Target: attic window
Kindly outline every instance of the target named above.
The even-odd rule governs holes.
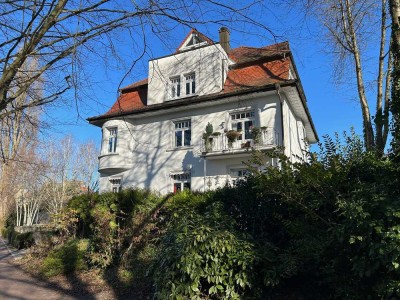
[[[194,48],[200,46],[207,45],[207,41],[200,37],[201,36],[196,33],[191,34],[191,35],[180,49],[181,50],[186,50],[192,48]]]
[[[196,34],[192,34],[191,39],[190,37],[189,43],[185,46],[191,46],[202,43],[203,42],[205,41],[203,40]]]

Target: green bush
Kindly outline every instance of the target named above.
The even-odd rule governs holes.
[[[77,212],[78,220],[78,234],[82,237],[87,237],[90,241],[87,256],[91,265],[102,268],[106,268],[117,262],[131,242],[131,236],[135,234],[134,232],[137,220],[143,220],[155,213],[157,206],[162,202],[162,198],[146,190],[138,189],[127,189],[117,193],[104,193],[100,195],[94,194],[84,195],[72,198],[68,204],[68,208]]]
[[[44,260],[40,271],[45,277],[49,277],[61,274],[67,274],[76,271],[82,270],[87,268],[84,258],[86,252],[88,248],[88,240],[84,239],[79,240],[75,239],[67,242],[63,245],[61,245],[53,249]]]
[[[257,259],[254,268],[255,275],[251,291],[245,295],[261,299],[283,299],[288,298],[321,299],[389,299],[399,297],[400,283],[400,236],[399,232],[400,212],[400,173],[398,167],[388,160],[377,159],[374,153],[365,153],[356,138],[350,138],[342,145],[327,138],[323,149],[317,158],[305,163],[291,163],[287,158],[281,157],[281,169],[269,168],[264,172],[257,172],[234,188],[226,188],[216,192],[215,197],[224,202],[224,209],[235,221],[238,230],[252,236]]]
[[[238,299],[250,285],[255,257],[253,246],[251,242],[247,241],[246,236],[233,230],[233,222],[222,212],[220,203],[211,201],[207,203],[199,201],[198,196],[188,194],[178,196],[178,198],[185,197],[186,203],[180,201],[181,209],[186,206],[191,208],[191,212],[185,215],[175,214],[165,235],[162,240],[158,256],[153,265],[153,273],[155,281],[156,295],[159,299],[173,298],[198,299],[210,297],[220,299]]]
[[[33,234],[32,232],[22,233],[13,232],[11,235],[12,235],[11,240],[11,245],[16,248],[19,249],[23,249],[31,247],[34,243]]]

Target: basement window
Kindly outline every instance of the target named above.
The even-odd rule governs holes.
[[[109,179],[111,186],[111,190],[113,193],[117,193],[121,191],[121,178],[119,177],[113,177]]]
[[[172,174],[170,175],[172,180],[173,180],[173,192],[176,193],[180,192],[184,190],[190,190],[191,176],[190,172],[181,172],[183,173],[178,173]]]

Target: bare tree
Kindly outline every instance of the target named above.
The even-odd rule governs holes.
[[[79,188],[81,184],[77,182],[77,174],[75,162],[76,162],[76,148],[71,136],[66,136],[60,141],[55,140],[52,142],[48,143],[42,154],[46,157],[46,174],[44,175],[46,179],[42,187],[42,191],[45,195],[45,206],[50,214],[56,214],[60,212],[69,198],[79,193]]]
[[[31,151],[35,146],[37,134],[37,127],[40,114],[36,108],[30,107],[23,111],[12,109],[15,107],[21,106],[30,101],[30,94],[35,94],[31,91],[27,91],[14,98],[7,106],[4,111],[11,111],[5,117],[0,120],[0,128],[1,132],[0,139],[0,197],[2,201],[0,203],[0,219],[4,218],[8,211],[13,208],[14,199],[14,195],[18,190],[18,184],[16,184],[18,177],[25,167],[24,163],[31,160],[30,155]],[[20,70],[16,75],[17,81],[22,80],[31,69],[35,69],[38,62],[34,59],[28,59],[23,65]],[[31,86],[35,89],[35,93],[40,93],[40,86],[41,84],[40,79]],[[14,93],[15,89],[11,89],[10,94]]]
[[[99,151],[94,142],[95,141],[89,141],[80,145],[77,153],[76,162],[77,177],[83,184],[83,186],[87,192],[91,192],[94,190],[98,180],[98,173],[97,169],[98,165],[98,157]]]
[[[389,129],[389,105],[391,76],[390,72],[392,61],[389,51],[389,45],[388,41],[390,34],[386,31],[390,30],[387,14],[388,10],[388,0],[326,0],[322,1],[306,0],[302,2],[308,13],[319,19],[327,31],[328,47],[336,57],[335,70],[335,76],[340,76],[352,69],[351,73],[356,80],[357,93],[362,115],[365,145],[368,150],[375,150],[382,155],[387,141]],[[366,56],[368,48],[373,46],[369,43],[378,43],[373,45],[375,49],[379,49],[379,55],[376,61],[376,72],[377,76],[374,80],[376,83],[375,116],[372,115],[370,106],[371,100],[367,96],[367,86],[371,83],[364,80],[367,69],[364,64],[367,60]]]
[[[208,23],[217,23],[223,25],[238,22],[265,29],[265,33],[272,34],[261,22],[251,18],[249,12],[252,7],[257,6],[259,12],[263,5],[263,0],[246,1],[244,4],[234,1],[228,4],[221,0],[166,0],[162,1],[144,0],[135,1],[124,0],[0,0],[0,119],[1,125],[0,208],[2,212],[6,212],[5,206],[14,204],[13,178],[8,170],[16,170],[14,163],[33,163],[28,157],[22,155],[22,149],[30,148],[22,142],[28,142],[27,137],[36,135],[39,118],[35,108],[69,96],[66,92],[79,86],[79,70],[86,59],[92,55],[102,57],[104,53],[111,53],[110,58],[118,55],[114,42],[115,35],[120,34],[138,49],[142,49],[142,55],[147,51],[146,32],[150,31],[162,38],[166,32],[173,31],[177,24],[190,27]],[[134,64],[129,68],[131,72]]]
[[[16,218],[16,226],[29,226],[38,223],[39,212],[44,199],[43,194],[41,191],[43,185],[46,166],[42,160],[36,155],[36,146],[31,148],[25,153],[25,157],[29,157],[30,163],[22,163],[18,162],[15,164],[16,168],[16,171],[13,175],[12,188],[10,189],[13,193],[10,198],[13,202],[15,206]]]
[[[162,33],[171,29],[178,24],[190,26],[210,22],[225,23],[231,21],[240,21],[266,28],[259,22],[251,19],[247,13],[249,7],[263,3],[259,0],[254,0],[242,5],[235,3],[228,5],[223,1],[216,0],[168,1],[160,1],[146,0],[141,1],[115,0],[18,0],[12,1],[0,0],[0,67],[1,71],[0,84],[0,120],[14,111],[21,111],[28,107],[38,106],[54,101],[76,84],[76,80],[79,54],[94,52],[99,49],[104,52],[104,45],[109,46],[113,54],[116,54],[110,33],[120,28],[127,30],[125,37],[133,37],[131,42],[146,45],[145,29],[149,28],[154,32]],[[35,93],[31,94],[30,101],[16,106],[12,110],[7,109],[16,97],[33,90],[32,85],[40,78],[49,84],[45,84],[45,93],[39,96]],[[26,76],[20,77],[16,76],[28,58],[36,58],[38,62],[37,68],[26,71]]]

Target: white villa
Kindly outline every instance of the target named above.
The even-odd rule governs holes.
[[[315,143],[318,139],[307,105],[306,99],[288,42],[284,42],[260,48],[248,47],[230,48],[230,34],[228,29],[223,27],[220,31],[220,42],[215,42],[193,29],[183,41],[175,53],[149,61],[148,78],[122,88],[118,99],[107,113],[87,119],[92,124],[102,128],[102,144],[99,158],[100,192],[115,191],[125,187],[147,188],[165,194],[186,189],[202,191],[224,186],[228,182],[234,181],[246,174],[246,166],[243,162],[251,158],[252,149],[267,150],[282,146],[286,155],[294,159],[302,158],[311,143]],[[265,163],[278,166],[278,162],[274,159],[270,159]]]

